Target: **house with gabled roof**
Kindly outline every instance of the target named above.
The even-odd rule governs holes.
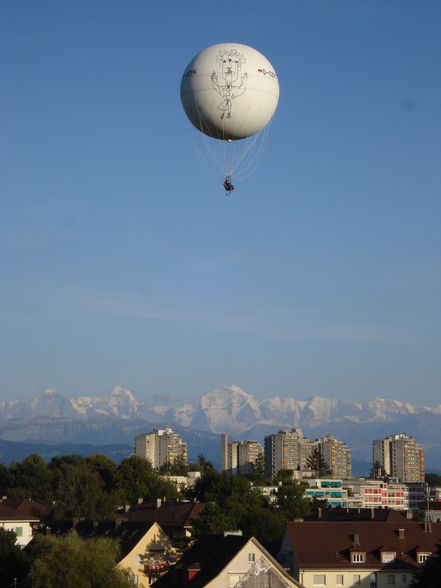
[[[302,588],[300,583],[290,576],[285,570],[254,537],[247,537],[236,534],[212,535],[205,536],[192,545],[189,550],[185,552],[180,561],[157,581],[154,588],[174,588],[179,587],[206,588]]]
[[[22,548],[24,547],[32,540],[34,527],[39,524],[40,520],[45,517],[49,510],[47,506],[41,503],[26,499],[17,499],[3,498],[0,502],[0,527],[7,531],[13,531],[16,536],[16,544]]]
[[[278,557],[279,562],[287,568],[293,576],[307,588],[329,587],[334,588],[350,587],[377,588],[405,588],[411,586],[413,580],[426,561],[436,552],[436,545],[441,542],[441,523],[423,524],[401,517],[393,517],[388,521],[379,522],[374,520],[353,520],[337,521],[315,520],[288,522]]]
[[[157,522],[166,533],[171,537],[175,539],[187,539],[191,537],[194,522],[206,504],[198,502],[168,502],[158,499],[153,503],[140,503],[124,513],[124,518],[130,521]]]
[[[46,528],[46,532],[59,536],[64,535],[73,530],[84,540],[101,537],[117,540],[121,550],[120,559],[117,565],[118,568],[130,570],[135,578],[136,585],[146,588],[156,581],[172,565],[180,558],[181,552],[172,543],[169,537],[156,522],[116,521],[93,522],[89,521],[59,521]]]

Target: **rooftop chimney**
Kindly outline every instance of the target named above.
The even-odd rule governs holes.
[[[139,505],[143,503],[143,497],[138,497],[137,502],[138,506]]]
[[[360,546],[360,538],[359,533],[354,533],[353,538],[353,545],[356,546]]]
[[[196,562],[187,567],[187,581],[189,582],[200,572],[201,568],[200,563]]]
[[[161,508],[162,504],[162,502],[161,498],[157,498],[156,501],[156,507],[157,509]]]
[[[405,538],[405,530],[404,528],[400,528],[399,530],[398,528],[398,535],[399,539],[404,540]]]

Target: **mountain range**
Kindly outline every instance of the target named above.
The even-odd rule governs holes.
[[[404,432],[416,439],[425,449],[427,469],[441,470],[441,405],[434,407],[414,405],[396,400],[377,398],[369,402],[359,402],[315,396],[307,400],[276,396],[262,400],[234,385],[211,391],[194,402],[179,404],[172,398],[156,403],[147,403],[137,399],[130,390],[117,386],[107,395],[94,397],[86,396],[67,398],[54,388],[46,389],[33,399],[4,401],[0,403],[0,439],[17,442],[50,443],[133,444],[136,434],[149,431],[152,427],[171,426],[188,442],[189,456],[193,458],[202,452],[210,459],[216,454],[215,462],[220,462],[219,434],[225,432],[235,439],[255,439],[262,442],[265,435],[287,428],[301,428],[306,436],[313,438],[330,433],[346,443],[352,449],[353,459],[367,462],[371,461],[373,440],[391,434]]]

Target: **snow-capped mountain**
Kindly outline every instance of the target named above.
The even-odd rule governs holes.
[[[198,431],[213,435],[225,432],[236,438],[263,440],[263,436],[283,428],[301,428],[311,439],[329,432],[347,443],[356,457],[370,460],[373,439],[402,431],[414,437],[426,450],[426,461],[436,463],[441,469],[441,405],[436,407],[420,406],[380,397],[366,403],[315,396],[307,400],[276,396],[262,400],[234,385],[209,392],[194,402],[179,405],[174,401],[148,404],[136,398],[130,390],[117,386],[107,395],[93,397],[79,396],[68,399],[55,389],[47,389],[31,400],[4,401],[0,403],[0,439],[12,441],[79,442],[115,443],[133,441],[136,434],[155,426],[169,426],[186,431],[189,436]]]
[[[121,419],[147,418],[153,422],[166,422],[217,433],[227,432],[231,434],[239,434],[258,425],[264,425],[276,427],[302,427],[313,428],[323,425],[347,423],[385,423],[408,417],[423,415],[441,416],[441,405],[436,407],[418,406],[395,400],[378,398],[366,403],[315,396],[308,400],[297,400],[292,397],[284,398],[277,396],[259,401],[251,394],[232,384],[232,386],[214,390],[202,396],[195,403],[149,405],[136,398],[130,390],[117,386],[107,395],[99,396],[79,396],[68,399],[57,390],[53,388],[46,389],[31,400],[4,401],[0,403],[0,420],[15,418],[34,418],[38,417],[88,420],[99,417]]]
[[[238,434],[258,425],[265,425],[282,428],[303,427],[310,429],[324,425],[348,423],[384,423],[419,415],[432,415],[441,416],[441,405],[437,407],[417,406],[399,401],[376,398],[372,401],[365,403],[315,396],[308,400],[297,400],[291,397],[283,398],[278,396],[263,400],[257,400],[250,394],[235,385],[206,393],[197,402],[172,408],[150,406],[149,410],[150,414],[156,414],[167,420],[189,427],[206,429],[212,432]]]
[[[4,401],[0,403],[0,420],[15,418],[34,418],[38,417],[88,420],[97,417],[112,417],[120,419],[129,419],[143,416],[144,403],[136,398],[129,390],[116,386],[108,395],[93,397],[81,396],[68,399],[57,390],[53,388],[49,388],[38,394],[35,398],[28,401],[22,400]]]

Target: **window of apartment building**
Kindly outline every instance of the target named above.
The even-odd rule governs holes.
[[[251,562],[255,562],[255,553],[250,552],[249,554],[248,552],[248,561]]]
[[[402,574],[401,579],[402,577],[402,583],[403,585],[407,585],[407,578],[406,574]]]
[[[357,574],[354,574],[353,577],[353,586],[357,586],[360,585],[361,581],[361,576]]]
[[[430,558],[431,554],[430,552],[419,552],[418,555],[418,563],[424,563]]]
[[[337,576],[336,574],[336,585],[339,586],[343,586],[344,584],[344,576],[342,574],[338,574]]]
[[[370,588],[377,588],[377,574],[374,572],[370,574]]]
[[[396,553],[394,552],[383,552],[381,555],[381,559],[382,563],[388,563],[394,560],[396,555]]]
[[[23,536],[23,527],[16,527],[15,529],[15,533],[17,537],[19,537]]]
[[[355,552],[353,553],[352,554],[352,563],[364,563],[365,561],[365,553],[363,552]]]
[[[395,585],[395,575],[391,574],[388,574],[387,579],[387,585]]]
[[[322,574],[318,575],[313,575],[313,585],[316,586],[325,586],[326,584],[326,575]]]

